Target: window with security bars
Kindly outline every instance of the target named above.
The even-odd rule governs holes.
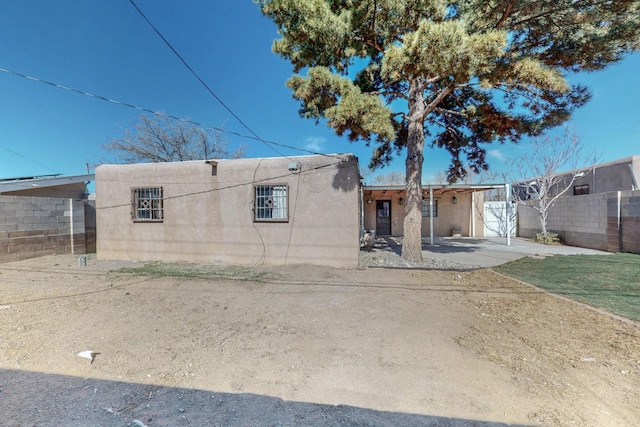
[[[255,221],[288,221],[288,203],[287,199],[288,189],[287,185],[255,185]]]
[[[150,187],[148,188],[137,188],[132,190],[132,219],[136,221],[162,222],[163,218],[163,191],[162,187]]]
[[[422,200],[422,216],[425,217],[430,217],[430,211],[429,200]],[[437,200],[433,200],[433,217],[437,217]]]

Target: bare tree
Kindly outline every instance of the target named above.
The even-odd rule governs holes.
[[[446,185],[450,183],[448,178],[448,174],[444,171],[441,170],[436,172],[431,176],[427,177],[426,182],[428,183],[426,184],[437,185]]]
[[[446,185],[459,183],[468,184],[481,183],[484,174],[477,173],[472,170],[468,171],[464,176],[460,178],[454,177],[450,177],[446,171],[440,170],[431,175],[426,178],[426,183],[432,185]]]
[[[550,210],[558,199],[564,195],[573,185],[576,179],[592,172],[598,157],[595,151],[584,153],[580,139],[572,129],[565,127],[562,135],[557,135],[552,138],[547,136],[533,140],[530,151],[516,159],[512,160],[512,165],[520,178],[514,181],[513,196],[517,203],[526,205],[536,210],[541,229],[542,239],[548,240],[549,234],[547,227],[547,221]],[[523,175],[530,178],[523,179]]]
[[[359,172],[361,179],[365,185],[367,184],[368,180],[372,173],[371,169],[363,165],[359,165]]]
[[[482,197],[483,203],[479,203],[475,204],[476,213],[482,218],[485,229],[501,237],[506,236],[508,227],[512,236],[515,231],[515,225],[517,217],[517,211],[513,203],[506,204],[507,198],[505,186],[501,186],[493,189],[483,191]],[[474,179],[468,183],[482,184],[496,184],[509,182],[506,173],[488,170],[478,174],[468,174]]]
[[[405,178],[405,174],[401,172],[395,171],[390,171],[390,172],[383,174],[376,175],[372,180],[372,185],[405,185],[406,180]]]
[[[138,117],[138,121],[131,130],[127,128],[122,138],[108,140],[110,141],[102,147],[113,155],[117,161],[124,163],[153,162],[168,162],[220,158],[239,158],[244,156],[245,147],[241,146],[233,152],[228,152],[228,141],[222,134],[223,130],[217,130],[212,133],[199,126],[185,120],[179,120],[163,115],[148,116],[144,114]]]
[[[490,231],[501,237],[506,236],[508,226],[512,235],[515,230],[514,226],[517,214],[515,207],[510,204],[507,207],[506,200],[507,200],[505,186],[501,186],[491,189],[482,191],[482,203],[474,203],[475,210],[479,218],[482,218],[485,229]],[[467,184],[491,184],[493,185],[507,182],[507,177],[505,173],[501,173],[491,170],[487,170],[480,173],[471,171],[462,179],[462,183]],[[442,182],[438,181],[436,183],[444,185],[448,184],[448,178],[446,172],[440,172],[435,175],[436,179],[442,180]]]
[[[479,178],[473,183],[482,184],[500,184],[509,182],[510,178],[506,172],[498,172],[491,170],[487,170],[476,176]],[[504,186],[484,191],[484,195],[483,197],[484,201],[506,201],[507,199],[506,192]]]

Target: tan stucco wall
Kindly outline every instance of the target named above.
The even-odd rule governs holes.
[[[360,219],[358,212],[359,194],[359,177],[357,159],[350,155],[334,156],[305,156],[286,158],[219,160],[214,176],[211,166],[203,161],[128,165],[102,165],[96,171],[97,219],[97,252],[98,258],[203,262],[244,265],[316,264],[343,267],[356,267],[358,262]],[[288,184],[288,222],[253,222],[254,184]],[[160,223],[134,223],[131,218],[131,191],[134,187],[162,186],[164,191],[164,221]],[[299,173],[287,170],[289,163],[300,163]]]
[[[434,200],[437,201],[437,212],[438,216],[434,218],[434,236],[450,236],[453,227],[461,229],[462,235],[469,236],[470,214],[471,204],[469,195],[456,194],[457,204],[452,203],[453,194],[447,194],[439,197],[434,197]],[[430,217],[423,217],[422,224],[423,235],[427,237],[430,233]]]

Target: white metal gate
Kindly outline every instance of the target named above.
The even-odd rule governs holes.
[[[505,201],[490,201],[484,203],[484,235],[488,237],[493,236],[506,237],[506,218],[507,220],[506,205],[507,205]],[[510,235],[515,238],[516,232],[516,221],[517,213],[516,204],[509,203],[509,221]]]

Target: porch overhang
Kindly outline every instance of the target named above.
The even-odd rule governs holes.
[[[504,183],[490,184],[451,184],[447,185],[433,184],[423,184],[422,187],[423,196],[428,195],[431,190],[433,191],[433,195],[437,197],[445,194],[454,193],[468,193],[478,191],[486,191],[494,189],[504,189],[506,184]],[[384,195],[391,194],[399,195],[405,192],[406,188],[405,185],[372,186],[371,186],[363,185],[363,192],[379,193]]]
[[[455,199],[455,194],[465,194],[500,189],[504,189],[506,195],[510,194],[510,184],[506,183],[488,183],[484,184],[422,184],[422,196],[423,200],[429,200],[431,205],[434,199],[442,197],[446,195],[450,195]],[[400,199],[400,204],[403,204],[403,198],[405,197],[406,189],[405,185],[394,185],[372,186],[362,185],[362,193],[363,203],[372,203],[377,200],[395,197]],[[430,244],[434,245],[433,224],[433,210],[430,206],[429,210],[430,232]],[[510,246],[510,234],[506,232],[506,244]],[[509,200],[504,202],[508,204]]]

